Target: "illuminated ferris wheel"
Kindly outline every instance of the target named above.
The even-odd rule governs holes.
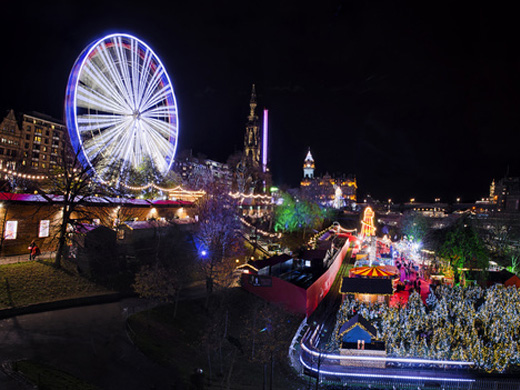
[[[93,42],[79,56],[72,69],[66,91],[65,111],[68,130],[73,147],[83,165],[92,167],[99,179],[117,178],[127,169],[138,169],[147,159],[163,174],[167,172],[172,164],[177,146],[178,132],[178,118],[177,105],[172,85],[165,68],[151,48],[139,39],[127,34],[112,34]]]

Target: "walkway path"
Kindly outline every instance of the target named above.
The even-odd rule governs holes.
[[[32,261],[30,260],[29,259],[29,254],[27,253],[28,254],[16,255],[0,257],[0,265],[18,263]],[[53,259],[56,253],[57,252],[42,252],[40,256],[39,255],[37,259]]]
[[[158,389],[171,390],[176,382],[175,374],[171,370],[157,365],[144,356],[129,340],[125,327],[125,313],[135,311],[144,301],[137,299],[126,299],[120,302],[67,309],[35,314],[24,315],[0,321],[0,360],[34,359],[61,369],[98,386],[103,389],[116,389],[135,390]],[[22,388],[0,370],[0,390],[17,390]]]

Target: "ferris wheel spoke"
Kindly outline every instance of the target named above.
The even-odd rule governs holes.
[[[154,93],[144,105],[142,106],[141,111],[146,111],[152,107],[155,106],[162,101],[165,100],[170,93],[171,90],[169,85],[165,85],[160,89],[154,92]]]
[[[122,39],[119,37],[117,40],[118,43],[115,47],[115,51],[118,58],[119,68],[119,72],[122,77],[124,88],[124,92],[133,112],[136,108],[134,98],[132,91],[132,87],[130,84],[131,79],[129,69],[129,60],[127,57],[125,49],[123,45]]]
[[[78,107],[92,109],[119,114],[123,114],[124,113],[123,109],[120,105],[113,101],[107,98],[107,97],[92,89],[88,88],[81,84],[79,84],[78,87],[77,99]]]
[[[139,70],[139,85],[137,97],[138,107],[140,108],[142,104],[144,94],[147,88],[147,84],[150,72],[151,66],[152,56],[151,52],[147,50],[142,65]]]
[[[156,119],[152,118],[146,118],[142,120],[150,129],[154,129],[156,133],[160,134],[162,138],[168,140],[172,134],[172,126],[168,123],[161,120]],[[177,132],[176,127],[173,127],[173,134],[176,138]]]
[[[112,119],[104,119],[98,118],[94,115],[84,115],[78,118],[78,124],[80,133],[90,132],[95,131],[102,132],[106,129],[124,124],[124,117],[112,117]]]
[[[132,49],[131,53],[132,57],[132,65],[131,69],[132,73],[131,85],[132,83],[134,102],[135,108],[137,109],[139,105],[139,98],[140,76],[140,70],[141,64],[139,52],[140,50],[139,44],[132,39]]]
[[[108,54],[118,49],[108,48],[105,43],[102,43],[102,50],[100,50],[99,58],[103,64],[104,68],[107,70],[111,80],[118,89],[118,93],[125,102],[125,107],[131,112],[131,103],[128,99],[128,95],[126,91],[122,80],[123,76],[119,71],[111,56]],[[113,40],[113,45],[116,45]]]
[[[149,143],[150,146],[155,146],[161,148],[161,152],[165,152],[169,149],[170,145],[169,138],[169,134],[166,134],[160,129],[156,126],[154,126],[149,123],[145,122],[142,127],[147,138],[150,142]]]
[[[145,111],[149,101],[161,84],[161,81],[164,74],[164,70],[161,66],[157,65],[157,67],[152,75],[149,80],[147,86],[141,99],[139,103],[139,108],[141,111]]]
[[[121,139],[124,135],[125,131],[127,128],[127,124],[121,123],[114,126],[105,129],[97,135],[93,137],[87,133],[83,138],[84,144],[84,148],[88,155],[92,155],[92,151],[98,150],[102,151],[103,150],[109,149],[117,144]]]
[[[167,106],[161,105],[162,106],[157,106],[146,111],[141,114],[142,117],[147,118],[169,118],[176,114],[176,108],[171,106]]]
[[[93,114],[86,114],[78,117],[78,123],[80,132],[90,131],[107,128],[118,125],[122,122],[124,117],[111,115]]]
[[[135,149],[136,141],[138,138],[138,134],[137,129],[133,123],[127,128],[126,135],[124,140],[122,140],[121,147],[118,153],[123,156],[123,161],[131,161],[130,167],[137,168],[139,164],[135,162]]]
[[[126,110],[126,104],[124,100],[121,96],[117,89],[113,86],[107,78],[105,74],[104,75],[93,61],[84,67],[86,75],[81,81],[85,84],[89,84],[87,78],[90,77],[94,83],[90,88],[97,90],[101,94],[112,100],[121,106],[121,110]]]

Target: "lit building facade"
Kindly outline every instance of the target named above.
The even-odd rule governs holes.
[[[505,177],[493,184],[494,193],[490,193],[492,199],[496,200],[496,210],[500,212],[520,212],[520,177]]]
[[[357,200],[356,191],[357,193],[357,186],[356,177],[352,175],[344,175],[344,174],[332,176],[327,173],[319,177],[315,177],[315,163],[309,148],[303,166],[303,178],[300,184],[301,191],[304,196],[325,206],[336,207],[339,205],[341,207],[351,204]],[[339,195],[342,199],[336,199]]]
[[[14,111],[10,110],[0,124],[0,169],[6,169],[15,170],[19,173],[25,173],[31,175],[47,175],[57,166],[62,164],[63,153],[65,145],[68,141],[68,137],[66,127],[62,122],[44,114],[34,113],[16,115]]]
[[[212,160],[193,157],[191,150],[180,153],[177,157],[172,166],[173,170],[180,175],[184,183],[193,190],[198,190],[204,187],[205,181],[217,181],[226,187],[231,189],[233,174],[231,170],[227,164],[222,163]]]

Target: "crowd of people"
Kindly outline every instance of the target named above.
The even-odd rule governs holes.
[[[474,362],[474,367],[489,372],[504,372],[520,366],[520,293],[516,287],[506,287],[498,285],[485,289],[478,286],[462,287],[458,286],[452,287],[442,285],[431,290],[426,305],[415,291],[410,295],[407,305],[403,307],[391,307],[384,303],[368,305],[351,298],[346,297],[337,315],[335,334],[329,346],[329,350],[338,350],[340,346],[339,328],[354,315],[358,313],[371,322],[377,330],[378,339],[385,342],[387,354],[393,356],[419,357],[428,359],[465,361]]]

